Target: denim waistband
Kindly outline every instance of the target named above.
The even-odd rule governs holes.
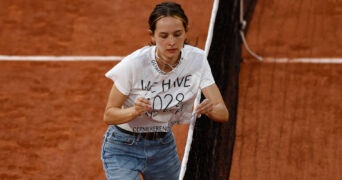
[[[163,138],[166,136],[167,132],[155,132],[141,133],[137,133],[126,130],[118,126],[115,126],[117,129],[124,133],[137,137],[141,137],[148,140],[154,140],[158,139]]]

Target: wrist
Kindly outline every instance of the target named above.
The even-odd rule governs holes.
[[[130,115],[131,119],[134,119],[141,115],[141,113],[140,113],[137,111],[136,111],[134,107],[133,107],[130,112]]]

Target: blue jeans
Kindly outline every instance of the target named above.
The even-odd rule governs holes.
[[[138,136],[137,137],[120,131],[115,126],[111,125],[104,136],[102,148],[101,157],[106,175],[109,180],[136,180],[140,179],[139,173],[141,173],[145,180],[178,180],[180,169],[180,162],[176,148],[174,137],[172,132],[169,132],[162,138],[154,140],[148,140]]]

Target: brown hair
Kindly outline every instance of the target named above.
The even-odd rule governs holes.
[[[149,18],[149,22],[148,20],[150,31],[151,29],[152,34],[154,34],[156,27],[156,25],[157,21],[164,17],[173,17],[177,18],[181,20],[185,29],[185,31],[187,31],[188,23],[188,19],[183,10],[181,6],[181,5],[178,4],[174,2],[163,2],[163,3],[156,5]]]

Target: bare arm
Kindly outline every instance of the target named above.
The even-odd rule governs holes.
[[[147,99],[143,98],[137,98],[135,102],[135,105],[131,107],[123,109],[122,106],[124,102],[127,98],[127,96],[123,94],[116,88],[115,84],[113,84],[113,86],[110,92],[107,104],[104,115],[104,121],[108,124],[120,124],[128,122],[139,116],[146,111],[150,110],[151,108],[150,102]]]
[[[203,93],[206,99],[203,100],[196,108],[197,115],[198,114],[204,114],[208,116],[209,118],[219,122],[227,122],[229,117],[229,113],[226,106],[224,102],[221,94],[216,84],[214,84],[202,89],[202,93]]]

